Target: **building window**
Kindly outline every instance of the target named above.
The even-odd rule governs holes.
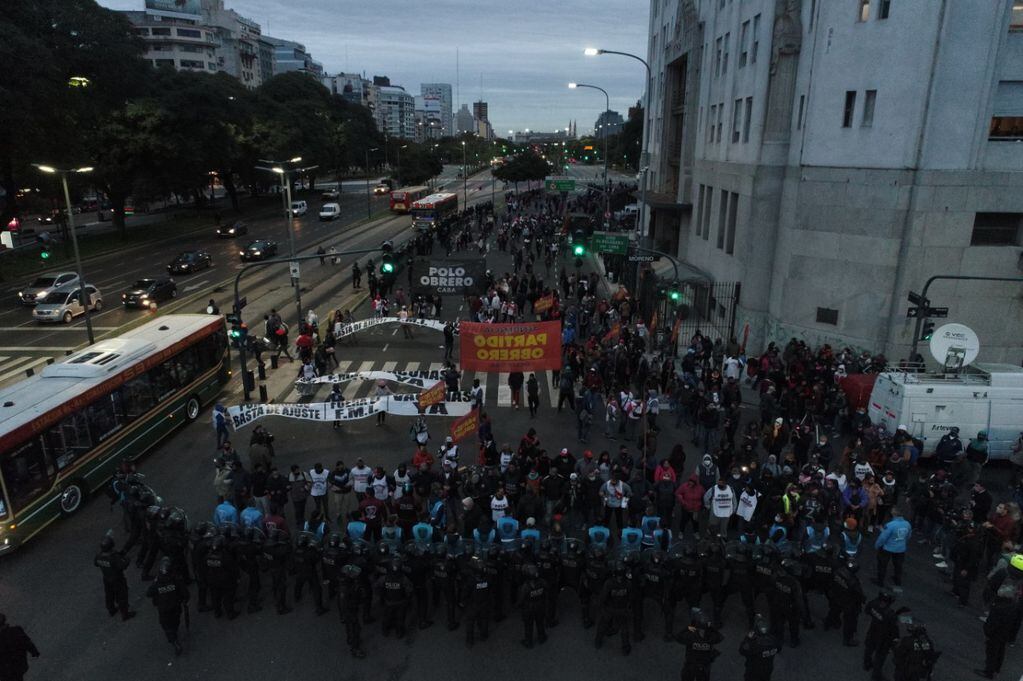
[[[706,199],[706,208],[703,215],[704,221],[702,236],[705,241],[709,241],[709,233],[713,200],[713,187],[708,186],[706,189],[705,201]]]
[[[177,28],[177,34],[179,37],[198,38],[202,37],[201,31],[195,29],[191,29]]]
[[[749,19],[741,24],[740,39],[740,54],[738,63],[738,67],[740,69],[746,65],[748,58],[748,47]]]
[[[171,32],[170,28],[161,28],[155,27],[151,29],[152,35],[157,36],[170,36]]]
[[[729,55],[730,33],[726,33],[724,37],[723,49],[722,68],[722,74],[727,73]]]
[[[1023,31],[1023,0],[1013,0],[1010,21],[1010,31]]]
[[[858,22],[865,22],[869,20],[871,0],[859,0]]]
[[[817,307],[816,319],[817,323],[826,324],[837,326],[838,322],[838,310],[836,309],[825,308]]]
[[[849,128],[852,126],[855,108],[856,98],[856,91],[846,91],[845,98],[845,104],[843,114],[842,128]]]
[[[201,69],[205,69],[205,64],[203,61],[189,60],[181,59],[180,64],[181,68]]]
[[[861,127],[872,127],[874,116],[876,98],[877,90],[866,90],[865,93],[863,113],[861,121]]]
[[[999,141],[1016,141],[1023,140],[1023,116],[996,116],[991,118],[991,123],[989,133],[989,139]]]
[[[141,36],[145,36],[149,35],[149,29],[144,27],[142,28],[136,28],[135,31],[136,34]]]
[[[725,252],[730,255],[734,255],[736,225],[737,221],[737,207],[739,195],[733,192],[729,194],[729,205],[726,236],[725,247]]]
[[[880,0],[879,4],[878,15],[878,20],[884,20],[889,18],[891,5],[891,0]]]
[[[748,96],[745,100],[745,110],[743,126],[743,143],[748,143],[750,138],[750,133],[752,113],[753,98]]]
[[[739,143],[741,136],[741,125],[743,104],[743,100],[741,98],[735,100],[733,110],[732,133],[731,143]]]
[[[1016,213],[977,212],[971,238],[971,245],[978,246],[1014,246],[1020,243],[1019,233],[1021,221],[1023,214]]]
[[[760,20],[761,14],[756,14],[753,19],[752,40],[752,44],[750,54],[750,63],[756,63],[759,43],[759,38]]]
[[[708,133],[707,138],[707,143],[713,143],[714,137],[716,118],[716,105],[711,105],[708,121],[707,129]]]
[[[726,226],[727,222],[728,208],[730,192],[721,190],[719,200],[718,228],[717,239],[717,248],[722,249],[724,248]]]
[[[175,59],[154,59],[154,66],[158,67],[169,67],[174,68],[175,64]]]
[[[718,106],[717,129],[715,142],[719,143],[721,142],[723,127],[723,120],[724,104],[722,101]]]
[[[802,129],[805,104],[805,95],[800,95],[797,116],[797,130]]]
[[[720,76],[721,72],[722,52],[722,43],[723,39],[719,37],[716,40],[715,69],[715,76]]]

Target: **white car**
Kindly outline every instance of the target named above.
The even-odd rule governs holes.
[[[322,205],[319,214],[319,219],[322,221],[331,221],[341,216],[341,206],[337,203],[327,203]]]
[[[88,305],[83,305],[80,296],[80,287],[76,284],[53,290],[45,302],[39,301],[33,310],[33,317],[39,322],[55,322],[70,323],[72,319],[85,313],[87,308],[94,312],[101,311],[103,304],[102,294],[94,286],[86,284],[84,288],[85,295],[88,299]]]
[[[308,206],[306,201],[301,200],[299,201],[293,201],[291,204],[290,209],[293,216],[301,216],[307,213]]]

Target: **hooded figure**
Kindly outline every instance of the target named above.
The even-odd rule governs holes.
[[[708,489],[716,484],[721,477],[718,467],[710,454],[704,454],[699,467],[697,471],[701,485],[704,489]]]
[[[780,476],[781,472],[781,469],[777,462],[777,457],[771,453],[767,458],[767,460],[762,469],[763,472],[770,471],[772,476],[776,478]]]

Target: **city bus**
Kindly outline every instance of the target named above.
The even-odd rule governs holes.
[[[429,190],[427,186],[414,186],[397,189],[390,192],[390,210],[395,213],[404,214],[409,213],[411,207],[414,202],[426,196]]]
[[[203,407],[213,401],[229,378],[227,341],[223,319],[219,315],[163,315],[117,338],[102,340],[44,368],[42,372],[0,391],[0,554],[7,553],[34,536],[57,518],[74,514],[89,493],[102,489],[122,461],[138,459],[179,426],[198,418]]]
[[[458,198],[456,193],[442,192],[427,196],[413,203],[410,211],[413,217],[413,227],[423,230],[433,229],[443,218],[458,211]]]

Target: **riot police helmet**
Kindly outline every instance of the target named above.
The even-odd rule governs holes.
[[[165,555],[160,561],[158,565],[158,573],[163,576],[169,576],[172,572],[173,566],[171,558]]]
[[[100,550],[105,552],[107,551],[111,551],[115,548],[115,543],[114,539],[110,534],[106,534],[101,540],[100,545]]]
[[[754,616],[753,630],[760,635],[767,635],[770,629],[769,622],[762,614],[758,613]]]
[[[525,579],[529,580],[538,578],[539,572],[538,567],[534,564],[528,563],[522,567],[522,573]]]
[[[341,572],[343,576],[348,579],[353,580],[358,579],[361,575],[361,569],[358,565],[348,564],[343,567]]]
[[[341,534],[334,532],[329,535],[328,540],[328,546],[331,548],[340,548],[343,540]]]

